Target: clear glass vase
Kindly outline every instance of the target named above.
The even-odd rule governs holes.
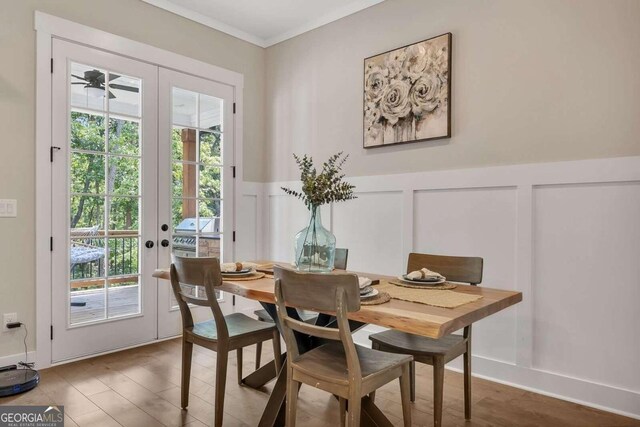
[[[310,210],[310,216],[309,225],[296,234],[295,239],[295,257],[294,264],[298,271],[317,272],[331,272],[334,267],[336,240],[335,236],[322,225],[320,207],[315,207]]]

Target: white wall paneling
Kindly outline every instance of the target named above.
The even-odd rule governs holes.
[[[349,268],[356,270],[395,274],[405,269],[407,254],[412,251],[457,255],[482,256],[486,262],[482,286],[518,290],[524,293],[523,302],[478,323],[474,328],[474,375],[631,416],[640,419],[640,336],[635,330],[640,318],[640,157],[619,158],[547,163],[350,178],[356,188],[358,199],[323,209],[323,222],[333,228],[339,246],[349,247]],[[297,182],[273,182],[263,184],[257,213],[266,226],[258,227],[264,258],[291,261],[294,234],[306,225],[308,214],[300,201],[283,194],[281,186],[299,186]],[[355,336],[358,343],[368,344],[367,334],[380,328],[371,325]]]

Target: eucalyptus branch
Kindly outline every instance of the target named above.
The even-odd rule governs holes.
[[[295,154],[293,155],[300,172],[300,179],[302,183],[302,187],[300,192],[285,187],[281,187],[286,194],[290,195],[302,200],[308,209],[312,210],[324,204],[344,201],[356,198],[353,191],[355,186],[343,180],[345,176],[342,169],[349,155],[343,155],[342,151],[331,156],[322,164],[322,168],[319,174],[314,165],[312,157],[305,155],[301,157]]]

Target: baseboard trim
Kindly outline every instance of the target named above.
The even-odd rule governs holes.
[[[25,353],[23,352],[16,354],[4,356],[0,357],[0,367],[11,365],[16,365],[20,362],[34,362],[36,359],[36,351],[32,351],[27,353],[27,360],[25,360]]]

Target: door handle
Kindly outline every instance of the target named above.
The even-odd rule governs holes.
[[[169,240],[165,239],[164,238],[161,242],[161,246],[164,247],[168,247],[170,243]]]
[[[150,249],[154,247],[154,242],[151,240],[149,240],[145,242],[145,247]]]
[[[169,228],[167,224],[162,224],[161,229],[163,231],[168,231],[168,227]]]

